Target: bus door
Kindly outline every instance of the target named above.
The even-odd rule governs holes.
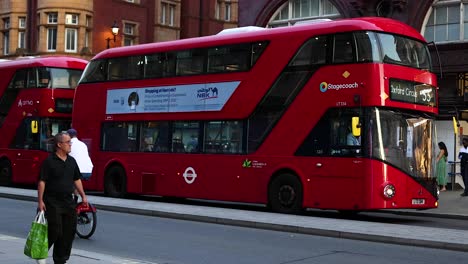
[[[363,151],[361,139],[362,137],[356,128],[362,126],[359,121],[359,114],[360,110],[353,108],[333,108],[328,110],[314,127],[297,151],[296,156],[306,156],[312,166],[308,165],[307,170],[313,179],[309,188],[310,192],[310,203],[316,207],[323,208],[343,208],[352,209],[360,200],[363,195],[364,173]]]
[[[14,181],[17,182],[36,182],[39,174],[40,161],[42,161],[44,154],[40,149],[40,134],[38,133],[39,123],[38,119],[25,118],[18,128],[14,139],[10,146],[15,154],[12,158],[12,166]]]
[[[363,207],[364,195],[365,175],[361,132],[361,121],[360,114],[358,109],[337,109],[330,121],[330,153],[333,158],[330,159],[331,163],[326,170],[328,174],[326,177],[330,188],[327,192],[331,199],[328,200],[328,204],[331,208],[356,209]]]

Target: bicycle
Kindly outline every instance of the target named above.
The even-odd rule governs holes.
[[[82,202],[76,204],[77,222],[76,233],[80,238],[87,239],[91,237],[94,233],[96,229],[97,221],[97,217],[96,210],[95,206],[88,202],[87,206]]]

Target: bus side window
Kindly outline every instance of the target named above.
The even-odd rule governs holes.
[[[91,61],[88,65],[85,72],[84,73],[82,81],[85,83],[88,82],[95,82],[104,81],[107,75],[106,76],[107,60],[105,59],[101,59],[103,60],[99,60]]]
[[[26,69],[22,69],[24,70],[18,70],[15,74],[10,83],[8,87],[8,89],[19,89],[26,88],[27,79],[28,75],[28,70]]]
[[[353,45],[354,47],[353,35],[349,33],[345,33],[347,34],[337,34],[334,36],[333,55],[333,62],[336,63],[349,63],[353,62]]]
[[[354,34],[356,41],[357,45],[356,56],[358,62],[369,62],[376,61],[374,62],[380,61],[379,49],[378,48],[376,36],[373,32],[356,32]]]
[[[327,36],[318,36],[311,39],[306,43],[302,46],[300,50],[295,57],[291,62],[289,66],[298,66],[309,65],[322,64],[326,63],[327,45]]]
[[[359,116],[357,110],[353,109],[338,108],[334,108],[329,110],[325,113],[314,127],[295,153],[295,155],[302,156],[345,156],[345,157],[362,155],[360,145],[355,145],[349,146],[347,142],[351,121],[351,117],[355,116]]]
[[[178,137],[174,137],[172,140],[172,152],[180,153],[185,152],[185,148],[183,142],[182,144],[182,140]]]
[[[69,78],[69,88],[76,88],[78,84],[80,77],[79,75],[72,73],[70,73]]]
[[[169,127],[168,122],[156,122],[155,126],[155,130],[153,134],[154,143],[153,146],[153,151],[156,152],[168,152],[169,150]]]
[[[111,60],[109,61],[108,70],[108,76],[109,80],[118,80],[122,79],[121,74],[121,68],[120,70],[121,65],[115,60]]]
[[[137,127],[135,123],[131,122],[114,122],[103,124],[102,144],[101,149],[105,151],[128,152],[134,152],[138,150],[137,148],[136,135]]]
[[[126,56],[128,57],[109,59],[108,69],[110,70],[108,72],[109,80],[125,80],[140,79],[142,78],[143,70],[144,65],[142,61],[141,56]]]
[[[163,74],[165,62],[165,58],[163,58],[163,54],[150,54],[152,55],[147,55],[145,56],[144,73],[144,78],[159,78],[163,77]]]
[[[212,48],[208,49],[208,72],[215,72],[238,71],[244,71],[248,69],[250,65],[251,48],[251,44],[250,43],[246,44],[239,44],[228,46],[224,46]]]
[[[41,124],[40,143],[40,148],[45,151],[52,152],[54,147],[53,138],[52,124],[48,118],[42,120]]]
[[[140,142],[140,152],[149,152],[153,151],[154,144],[154,140],[151,134],[151,130],[143,128],[141,129]]]
[[[203,49],[194,49],[192,50],[188,50],[177,52],[177,65],[176,74],[179,76],[199,74],[203,73],[204,69],[204,58],[205,58]]]
[[[198,152],[198,146],[199,128],[200,122],[188,121],[184,121],[180,122],[173,122],[172,145],[172,152],[185,152],[194,153]]]
[[[39,148],[39,133],[33,134],[30,128],[30,126],[32,119],[28,118],[27,118],[22,121],[16,132],[16,135],[12,143],[11,141],[10,147],[16,149],[23,149],[38,150]]]
[[[38,80],[37,87],[52,87],[51,82],[52,82],[50,72],[45,68],[38,68]],[[35,76],[30,74],[29,81],[29,87],[35,87],[36,85],[36,80]]]

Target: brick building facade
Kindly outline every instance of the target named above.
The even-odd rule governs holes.
[[[0,0],[0,59],[10,59],[27,55],[68,55],[89,59],[104,49],[108,48],[171,40],[215,34],[224,28],[237,27],[237,0],[69,0],[65,1],[53,0]],[[119,33],[114,36],[111,30],[112,25],[119,28]]]

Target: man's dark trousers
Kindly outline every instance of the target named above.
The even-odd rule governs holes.
[[[468,184],[467,186],[468,182],[468,166],[467,166],[468,164],[465,164],[464,169],[462,167],[462,173],[463,171],[462,176],[463,182],[465,187],[464,192],[465,195],[468,196]]]
[[[70,256],[73,242],[75,236],[77,219],[74,203],[70,193],[70,197],[57,199],[54,197],[48,197],[45,199],[46,209],[46,215],[48,223],[48,237],[49,249],[54,245],[53,254],[53,259],[55,264],[61,264],[66,263]]]

